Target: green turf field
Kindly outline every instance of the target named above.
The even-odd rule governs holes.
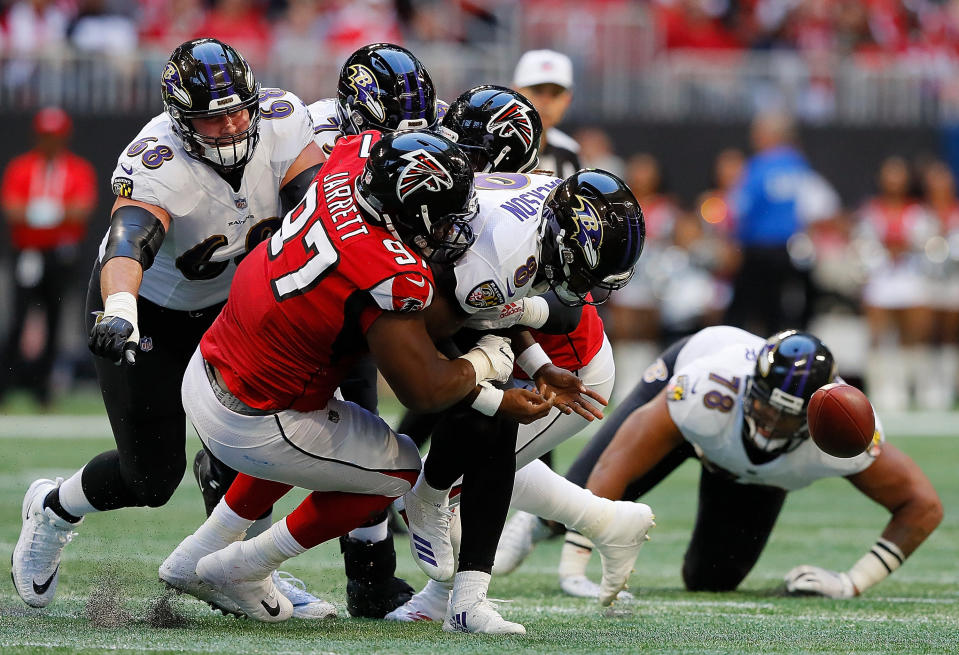
[[[897,573],[859,599],[846,601],[782,598],[776,593],[783,574],[794,565],[808,563],[845,570],[875,541],[887,517],[843,480],[820,482],[791,496],[762,559],[736,594],[693,594],[682,591],[679,568],[693,519],[697,472],[691,463],[680,469],[647,498],[658,516],[651,542],[642,550],[632,582],[638,599],[606,613],[591,602],[562,596],[554,576],[560,545],[556,540],[540,546],[521,570],[492,582],[491,596],[508,600],[499,607],[506,617],[526,624],[526,638],[497,638],[445,634],[438,624],[400,624],[343,618],[320,624],[292,620],[282,625],[267,625],[215,615],[199,602],[181,598],[172,602],[186,624],[172,628],[150,627],[161,588],[155,577],[159,563],[203,518],[199,494],[189,473],[168,507],[155,510],[126,510],[89,517],[65,552],[57,599],[47,610],[34,610],[21,603],[9,582],[0,586],[0,653],[90,653],[113,652],[188,653],[442,653],[446,654],[515,652],[590,653],[959,653],[959,522],[951,510],[959,504],[959,438],[921,437],[895,439],[896,443],[917,460],[935,482],[946,506],[946,519],[934,535]],[[112,443],[108,439],[85,436],[64,439],[48,433],[11,435],[8,430],[0,438],[0,550],[6,559],[20,531],[18,515],[24,490],[33,478],[67,474]],[[291,562],[287,569],[308,581],[313,591],[337,604],[345,618],[344,580],[337,545],[328,544]],[[426,580],[409,557],[405,539],[398,539],[400,573],[418,587]],[[559,455],[563,469],[583,440],[566,444]],[[88,435],[90,427],[76,421],[77,434]],[[69,435],[69,418],[57,427]],[[288,510],[295,499],[292,494],[280,509]],[[598,576],[598,562],[592,562],[592,574]]]

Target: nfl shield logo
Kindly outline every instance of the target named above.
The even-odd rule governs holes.
[[[235,206],[239,209],[246,209],[248,205],[246,198],[235,197]]]

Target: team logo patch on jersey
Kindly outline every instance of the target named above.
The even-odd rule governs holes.
[[[680,401],[686,398],[688,386],[688,375],[682,375],[677,377],[674,381],[667,386],[666,391],[666,399],[669,401]]]
[[[132,179],[125,177],[118,177],[113,178],[112,185],[113,194],[118,197],[131,198],[133,190],[133,183]]]
[[[180,73],[176,66],[173,62],[168,62],[165,67],[161,78],[161,82],[168,94],[174,97],[187,107],[192,107],[192,99],[188,91],[182,85]]]
[[[473,288],[468,295],[466,300],[466,304],[475,308],[482,309],[499,306],[505,304],[505,296],[493,280],[488,280]]]
[[[870,444],[866,451],[873,459],[879,456],[881,449],[881,435],[878,429],[876,429]]]
[[[379,98],[380,90],[373,74],[367,67],[357,64],[349,67],[348,83],[355,93],[357,103],[366,107],[377,121],[384,122],[386,117],[385,110]]]
[[[578,229],[573,236],[583,252],[586,263],[592,269],[599,265],[599,249],[603,240],[603,229],[599,214],[595,207],[586,199],[578,195],[574,195],[571,207],[574,212],[574,220]]]
[[[526,149],[531,148],[533,137],[533,127],[529,116],[531,108],[517,101],[513,100],[492,117],[487,125],[488,132],[506,137],[515,135],[523,141]]]
[[[657,381],[664,381],[668,379],[668,370],[664,362],[660,357],[655,362],[650,365],[645,371],[643,375],[643,381],[646,383],[653,383]]]
[[[397,182],[397,194],[401,202],[414,191],[420,188],[424,188],[431,192],[437,192],[444,188],[448,189],[453,186],[452,176],[439,162],[432,154],[423,149],[418,150],[401,155],[402,158],[410,162],[402,171]]]

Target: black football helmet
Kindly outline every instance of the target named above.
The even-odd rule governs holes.
[[[607,300],[611,292],[626,285],[632,277],[634,267],[643,249],[646,233],[643,212],[634,195],[625,183],[614,174],[598,169],[583,169],[570,176],[550,192],[543,209],[544,214],[541,268],[546,280],[561,301],[568,305],[601,304]],[[596,298],[590,301],[587,296],[592,290]]]
[[[165,66],[161,78],[161,90],[165,110],[171,119],[173,131],[181,140],[184,149],[192,158],[204,161],[222,173],[228,173],[242,168],[251,158],[259,138],[259,86],[248,63],[233,47],[214,38],[202,38],[185,42],[176,48]],[[249,111],[249,127],[245,130],[229,136],[211,137],[200,134],[193,124],[193,119],[213,117],[235,112],[241,110]]]
[[[747,389],[744,399],[744,438],[759,451],[771,455],[787,452],[795,448],[808,437],[807,412],[809,400],[815,391],[832,381],[836,377],[837,369],[832,353],[819,339],[809,333],[788,330],[773,335],[759,352],[754,373],[747,381]]]
[[[420,61],[409,51],[399,46],[386,43],[378,43],[362,47],[348,57],[340,72],[337,90],[337,113],[340,120],[340,129],[345,134],[357,134],[362,131],[373,129],[382,131],[434,129],[437,124],[437,104],[434,86],[429,74]]]
[[[473,242],[474,236],[470,221],[478,209],[471,166],[465,154],[452,142],[436,133],[407,131],[387,134],[373,145],[363,171],[356,181],[356,200],[365,212],[404,242],[417,248],[428,261],[447,264],[459,258]]]
[[[543,130],[541,119],[537,111],[527,99],[519,93],[508,88],[491,85],[482,85],[466,91],[450,105],[441,123],[453,135],[445,133],[464,150],[473,164],[474,171],[480,173],[505,172],[521,173],[534,169],[538,162],[539,145]]]

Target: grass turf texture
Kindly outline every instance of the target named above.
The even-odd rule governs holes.
[[[288,570],[308,581],[310,589],[338,606],[342,618],[320,624],[294,620],[275,626],[220,616],[191,598],[166,598],[156,576],[158,564],[203,519],[201,499],[189,472],[169,505],[158,510],[131,509],[90,516],[65,551],[57,598],[45,611],[22,604],[9,582],[0,586],[0,653],[305,653],[587,653],[955,653],[959,648],[959,575],[955,566],[959,524],[949,510],[959,502],[959,478],[954,474],[959,455],[959,439],[925,437],[892,440],[918,461],[937,486],[947,510],[945,522],[902,569],[861,598],[847,601],[783,597],[778,594],[784,572],[803,562],[845,571],[874,542],[888,516],[843,480],[826,480],[791,495],[761,560],[738,592],[725,594],[683,592],[679,568],[694,518],[698,469],[688,462],[648,496],[659,523],[641,554],[631,583],[637,599],[604,612],[594,602],[562,596],[555,579],[561,542],[542,543],[523,567],[509,576],[494,579],[490,596],[512,600],[499,606],[505,617],[525,623],[530,635],[522,638],[496,638],[443,633],[437,623],[401,624],[345,618],[345,583],[337,544],[329,543],[289,563]],[[19,509],[26,486],[36,477],[67,474],[112,443],[104,438],[32,439],[27,435],[0,439],[0,548],[5,559],[12,550],[20,529]],[[399,573],[418,588],[426,581],[410,558],[404,536],[397,539]],[[558,464],[563,471],[585,439],[577,439],[561,447]],[[186,619],[179,627],[151,627],[169,623],[170,610]],[[293,493],[278,509],[285,513],[304,495]],[[594,557],[590,575],[598,579],[598,558]],[[187,447],[190,458],[198,443],[194,436]]]

